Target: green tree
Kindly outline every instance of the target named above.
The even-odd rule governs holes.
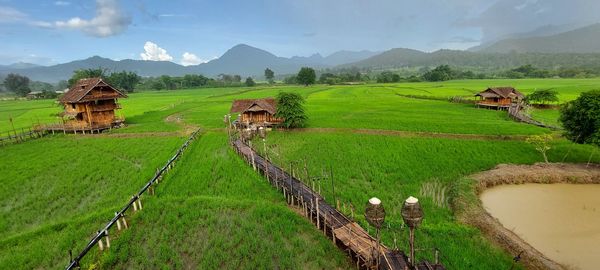
[[[19,96],[25,96],[30,92],[31,92],[29,84],[30,84],[30,80],[28,77],[12,73],[11,73],[5,78],[4,83],[4,85],[8,91],[9,91],[13,92]]]
[[[545,134],[541,135],[533,135],[527,138],[526,137],[526,142],[533,145],[537,151],[541,153],[544,159],[545,163],[549,163],[547,156],[547,151],[551,149],[550,144],[552,140],[552,136],[548,134]]]
[[[163,75],[159,77],[159,81],[163,84],[164,88],[169,89],[167,90],[172,90],[176,89],[176,84],[172,77],[171,77],[167,75]]]
[[[561,106],[559,119],[565,130],[565,136],[572,141],[578,143],[588,143],[600,146],[600,90],[594,90],[592,91],[582,93],[577,99],[569,102]]]
[[[247,77],[245,81],[245,85],[249,87],[255,86],[256,84],[254,80],[250,77]]]
[[[427,81],[445,81],[450,80],[454,77],[452,76],[454,72],[448,65],[441,65],[430,71],[423,74],[423,79]]]
[[[195,87],[204,86],[208,84],[209,80],[208,78],[202,75],[191,74],[187,74],[182,78],[182,83],[184,87],[189,88]]]
[[[140,82],[141,78],[140,76],[133,72],[121,71],[123,72],[116,72],[112,73],[107,77],[107,81],[112,85],[119,89],[124,90],[127,92],[133,92],[136,85]]]
[[[297,76],[294,75],[284,78],[283,82],[286,84],[294,84],[298,83],[297,78]]]
[[[297,82],[306,86],[311,85],[309,84],[314,84],[316,80],[316,75],[315,70],[309,67],[302,67],[296,76]]]
[[[269,84],[273,84],[274,82],[274,78],[275,72],[268,68],[266,68],[264,72],[264,75]]]
[[[76,84],[80,79],[87,78],[94,78],[99,77],[105,79],[106,79],[106,70],[102,68],[97,68],[95,69],[82,69],[74,71],[73,75],[68,81],[70,87]]]
[[[379,83],[389,83],[396,82],[400,81],[401,78],[400,75],[394,73],[390,71],[384,71],[377,75],[377,77],[376,81]]]
[[[557,102],[559,101],[558,94],[557,92],[552,90],[540,89],[541,90],[536,90],[532,93],[528,95],[527,95],[526,99],[529,103],[533,103],[534,102],[544,104],[548,103]]]
[[[280,92],[277,97],[277,111],[274,117],[282,118],[283,120],[281,126],[288,128],[297,128],[304,127],[306,123],[307,119],[304,108],[303,104],[305,99],[300,95],[296,93],[286,92]]]

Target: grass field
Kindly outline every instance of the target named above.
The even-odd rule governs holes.
[[[496,80],[467,80],[461,81],[385,84],[377,84],[353,86],[315,86],[308,88],[291,86],[271,87],[239,88],[223,88],[192,90],[162,91],[135,93],[129,94],[130,98],[119,101],[124,107],[120,112],[132,125],[148,119],[145,113],[164,110],[175,107],[183,103],[206,102],[205,104],[213,107],[205,109],[201,108],[192,109],[222,115],[229,106],[228,102],[235,98],[250,98],[260,96],[272,96],[282,89],[287,89],[291,91],[299,91],[306,97],[318,99],[326,97],[331,89],[336,89],[339,94],[347,94],[346,92],[362,91],[368,93],[376,92],[380,97],[377,101],[387,101],[380,98],[397,94],[424,96],[431,96],[441,98],[456,96],[472,97],[476,93],[490,86],[513,86],[525,94],[530,93],[537,89],[551,89],[557,91],[562,102],[574,99],[582,92],[600,88],[600,79],[523,79],[517,80],[500,79]],[[61,111],[61,107],[52,100],[36,100],[32,101],[0,101],[0,134],[5,134],[13,129],[8,119],[12,117],[16,129],[27,128],[36,123],[45,123],[61,121],[56,115]],[[325,124],[317,121],[322,112],[321,107],[331,105],[326,103],[320,104],[315,104],[315,113],[311,115],[317,122],[311,124],[317,126]],[[218,109],[226,108],[222,111],[212,110],[216,101],[224,102]],[[213,126],[220,124],[219,120],[209,119]],[[396,129],[396,127],[389,127],[384,123],[379,126],[389,129]],[[362,101],[357,101],[354,106],[363,106]],[[352,95],[336,96],[336,98],[346,97],[350,99]],[[312,101],[307,107],[310,114]],[[390,108],[386,106],[382,108],[372,108],[376,110]],[[157,125],[152,128],[166,128]],[[370,96],[358,95],[365,99]],[[400,109],[398,105],[391,109]],[[471,116],[467,113],[465,117]]]
[[[461,224],[456,223],[448,204],[455,181],[475,172],[491,169],[497,164],[505,163],[528,164],[543,161],[541,155],[531,146],[522,141],[495,141],[413,137],[409,138],[381,135],[368,135],[336,133],[283,132],[270,134],[268,139],[268,148],[272,148],[271,156],[275,157],[275,161],[287,168],[290,161],[306,160],[311,177],[322,174],[322,170],[332,168],[334,173],[334,184],[328,179],[321,183],[324,196],[330,203],[335,204],[332,188],[335,190],[336,196],[342,203],[351,204],[361,210],[369,198],[375,196],[382,199],[388,214],[386,221],[391,227],[383,232],[383,242],[392,247],[394,232],[399,238],[406,239],[406,230],[401,229],[400,208],[403,200],[409,196],[421,197],[426,216],[417,239],[421,248],[429,248],[428,251],[420,253],[418,257],[433,260],[432,248],[437,247],[445,257],[444,263],[451,269],[468,269],[474,267],[481,269],[510,269],[511,258],[482,240],[482,235],[478,231]],[[551,162],[586,162],[593,148],[573,144],[560,139],[553,146],[553,150],[548,153]],[[438,195],[433,196],[428,192],[427,185],[435,186],[445,190],[441,199]],[[360,214],[357,218],[365,228],[368,224]],[[600,162],[600,157],[596,156],[594,162]],[[406,241],[400,244],[406,250]],[[436,204],[437,199],[444,203]],[[346,214],[350,214],[349,207]]]
[[[144,200],[144,211],[129,218],[132,228],[112,237],[112,248],[102,253],[95,248],[84,261],[84,268],[95,267],[102,269],[175,268],[242,268],[291,268],[326,269],[351,267],[344,253],[285,205],[283,198],[245,164],[227,147],[222,116],[228,112],[232,99],[274,96],[281,90],[298,92],[305,97],[310,130],[302,132],[272,132],[267,140],[279,154],[276,159],[281,163],[306,158],[313,176],[323,168],[332,168],[335,174],[336,196],[345,203],[352,203],[359,211],[369,197],[380,196],[389,212],[388,229],[383,234],[384,244],[394,246],[395,235],[401,248],[406,248],[406,230],[401,228],[398,208],[407,195],[418,195],[422,200],[427,217],[417,236],[418,244],[427,251],[420,252],[418,256],[431,259],[431,248],[438,247],[449,269],[462,269],[480,266],[484,269],[510,269],[511,256],[488,242],[477,229],[457,222],[448,203],[454,185],[466,175],[491,168],[500,163],[530,164],[541,160],[541,156],[517,135],[550,133],[549,130],[512,121],[502,112],[474,108],[470,105],[402,97],[398,94],[444,97],[470,94],[487,86],[512,85],[526,93],[538,88],[552,88],[558,91],[562,101],[573,99],[581,92],[600,86],[600,80],[496,80],[342,86],[222,88],[134,93],[121,101],[128,126],[108,134],[89,136],[59,135],[2,147],[0,203],[0,269],[52,269],[64,267],[68,261],[67,250],[79,251],[87,241],[174,152],[185,139],[182,128],[186,125],[202,128],[203,132],[161,184],[156,195]],[[52,122],[60,109],[51,101],[0,101],[0,132],[11,129],[10,122],[1,119],[13,117],[16,128],[27,127],[33,122]],[[551,161],[586,162],[593,148],[556,139],[549,153]],[[558,115],[556,111],[534,110],[534,117],[554,122]],[[332,200],[330,188],[323,188],[325,198]],[[445,189],[443,199],[431,191]],[[351,132],[370,128],[370,133]],[[386,130],[403,132],[400,137]],[[165,120],[175,117],[183,123]],[[591,160],[599,163],[600,159],[596,154]],[[358,215],[357,220],[366,227],[364,220]]]

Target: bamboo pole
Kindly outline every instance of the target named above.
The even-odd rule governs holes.
[[[128,225],[126,219],[124,215],[121,215],[121,218],[123,222],[124,228],[127,229],[128,227]]]
[[[317,224],[317,228],[320,229],[320,215],[319,202],[319,198],[315,198],[316,206],[316,214]]]
[[[138,210],[136,200],[135,202],[134,200],[133,205],[134,212],[137,212]]]
[[[108,248],[110,248],[110,238],[107,230],[105,230],[106,242],[107,249]]]
[[[117,216],[117,221],[116,219],[117,227],[118,231],[121,231],[122,227],[121,226],[120,217],[118,217],[118,213],[115,212],[115,216]]]
[[[104,249],[104,247],[102,239],[100,238],[98,242],[99,247],[100,251],[103,251]]]

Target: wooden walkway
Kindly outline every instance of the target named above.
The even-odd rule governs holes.
[[[372,237],[358,224],[350,219],[333,207],[326,203],[323,197],[299,180],[262,157],[239,139],[232,142],[234,150],[242,157],[257,171],[263,174],[272,185],[285,196],[288,203],[299,208],[303,216],[307,218],[332,239],[334,243],[345,250],[356,261],[357,267],[373,269],[377,268],[376,258],[378,254],[376,251],[377,241]],[[404,252],[390,249],[380,244],[378,248],[381,255],[379,269],[409,269],[408,259]],[[418,269],[435,270],[445,269],[440,265],[432,265],[425,262],[419,264]]]

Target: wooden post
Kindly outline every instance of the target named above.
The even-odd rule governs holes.
[[[270,182],[269,174],[268,170],[269,166],[269,164],[267,160],[265,160],[265,169],[264,173],[266,177],[268,182]]]
[[[124,215],[121,215],[121,218],[123,222],[124,228],[127,229],[128,227],[128,225],[126,219]]]
[[[134,200],[133,205],[134,209],[133,207],[135,213],[136,212],[138,211],[137,205],[137,202],[135,201]]]
[[[305,213],[304,204],[303,197],[304,196],[300,196],[300,206],[302,207],[302,211],[304,215]]]
[[[108,248],[110,248],[110,240],[109,235],[107,230],[105,230],[106,242],[107,249]]]
[[[104,247],[103,242],[101,237],[98,242],[100,251],[103,251],[104,249]],[[100,233],[99,231],[98,233]]]
[[[119,232],[122,228],[121,227],[120,216],[119,218],[118,216],[118,213],[115,212],[115,216],[117,216],[118,218],[117,218],[116,222],[117,224],[117,228]]]
[[[314,199],[311,199],[310,202],[310,210],[309,214],[311,222],[312,222],[313,218],[314,203]]]
[[[286,203],[287,201],[289,205],[288,199],[286,194],[286,190],[283,186],[282,188],[284,196],[285,199],[286,197]]]
[[[315,198],[316,208],[316,216],[317,224],[317,228],[320,229],[320,217],[319,202],[319,198]]]
[[[334,231],[333,222],[331,225],[332,241],[335,246],[336,243],[335,233]]]

